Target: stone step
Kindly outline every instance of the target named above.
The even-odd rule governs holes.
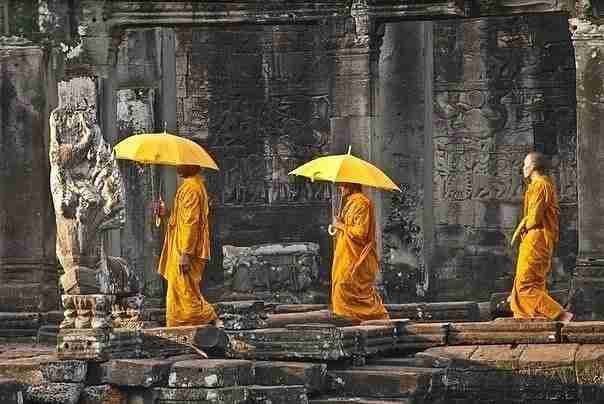
[[[204,359],[178,362],[173,365],[170,372],[168,380],[168,386],[175,388],[218,388],[236,386],[246,386],[252,384],[253,380],[253,375],[252,362],[244,360]]]
[[[284,403],[291,404],[308,404],[308,399],[306,390],[304,386],[300,385],[282,386],[284,385],[266,386],[251,385],[247,387],[249,398],[249,404],[267,404]]]
[[[195,353],[195,348],[202,350],[207,353],[215,353],[224,352],[228,339],[223,329],[212,326],[184,326],[182,327],[166,327],[148,328],[142,330],[142,354],[146,357],[162,357]]]
[[[370,365],[382,366],[397,367],[425,367],[417,358],[413,357],[376,357],[368,359],[367,364]]]
[[[351,397],[338,397],[326,396],[324,397],[320,397],[314,398],[309,401],[309,404],[412,404],[411,400],[407,398],[391,399],[379,399],[373,398]]]
[[[344,396],[356,396],[376,398],[410,398],[423,400],[432,397],[438,397],[445,392],[443,381],[444,371],[440,369],[409,367],[411,368],[399,367],[377,366],[368,366],[329,371],[330,388],[335,392]]]
[[[173,404],[177,403],[198,404],[218,403],[239,404],[248,404],[249,391],[247,387],[239,386],[234,387],[216,388],[154,388],[156,399],[152,404]]]
[[[405,318],[420,322],[431,322],[454,321],[458,322],[467,321],[480,321],[480,311],[477,303],[473,301],[463,301],[461,302],[416,303],[400,304],[387,304],[386,307],[392,319]]]
[[[16,380],[12,379],[0,378],[0,403],[7,404],[23,404],[23,396],[22,387]]]
[[[254,365],[255,384],[265,386],[292,385],[301,385],[305,387],[308,392],[320,392],[326,385],[327,366],[324,364],[297,362],[279,362],[257,361]]]
[[[55,325],[47,325],[40,327],[37,333],[37,344],[48,344],[57,345],[57,338],[59,331],[59,327]]]

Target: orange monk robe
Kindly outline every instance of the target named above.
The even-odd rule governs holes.
[[[168,224],[161,256],[158,271],[167,281],[168,285],[166,307],[166,322],[168,327],[177,326],[202,325],[214,321],[217,317],[213,308],[202,296],[199,289],[206,261],[210,255],[210,247],[208,217],[209,209],[207,193],[201,176],[186,177],[176,193],[170,218]],[[179,261],[182,254],[189,254],[192,258],[190,270],[182,275],[179,268]]]
[[[355,320],[388,319],[389,317],[380,297],[375,288],[375,282],[379,269],[376,250],[375,220],[372,202],[363,193],[355,193],[348,196],[342,211],[342,220],[345,227],[344,231],[338,230],[332,270],[332,288],[331,301],[332,311],[340,316]]]
[[[554,185],[548,177],[540,176],[533,179],[529,185],[524,198],[524,217],[519,225],[519,230],[523,225],[526,230],[522,235],[520,245],[515,279],[510,299],[511,308],[516,318],[547,317],[551,319],[557,318],[563,311],[563,307],[549,296],[546,289],[546,277],[550,270],[554,248],[559,238],[559,206]]]

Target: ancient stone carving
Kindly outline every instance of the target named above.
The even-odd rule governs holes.
[[[51,171],[51,187],[56,214],[57,234],[57,255],[64,271],[60,281],[66,294],[84,294],[107,293],[110,287],[108,269],[108,260],[100,242],[101,231],[121,224],[123,219],[123,187],[117,166],[110,147],[105,141],[96,120],[96,111],[92,108],[75,110],[71,108],[58,108],[53,111],[50,118],[51,130],[50,149]]]
[[[311,303],[314,296],[312,289],[318,287],[319,269],[319,245],[312,243],[289,243],[287,244],[270,244],[247,247],[223,246],[223,253],[224,257],[223,266],[231,287],[235,292],[254,293],[260,298],[269,297],[298,303],[303,302]]]

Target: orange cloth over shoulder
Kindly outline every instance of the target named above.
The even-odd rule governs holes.
[[[348,196],[342,211],[342,220],[345,226],[345,231],[338,230],[332,270],[332,286],[331,301],[332,311],[337,315],[355,320],[388,319],[389,316],[375,287],[375,282],[379,267],[376,251],[376,228],[373,205],[369,198],[361,193],[355,193]]]
[[[186,177],[176,193],[170,218],[168,224],[161,256],[158,271],[167,281],[168,285],[166,308],[166,322],[168,327],[177,326],[202,325],[214,321],[217,317],[212,305],[208,303],[200,293],[200,283],[205,267],[205,263],[210,255],[210,246],[208,217],[209,211],[208,197],[202,178],[198,176]],[[181,254],[188,254],[193,258],[190,270],[185,274],[181,274],[179,267],[179,262]]]
[[[557,318],[563,311],[563,307],[548,295],[546,288],[546,278],[551,268],[551,264],[554,248],[559,239],[559,206],[554,184],[547,176],[539,176],[532,179],[525,194],[524,201],[524,216],[519,226],[520,230],[523,225],[526,230],[522,233],[517,264],[515,281],[510,298],[510,304],[515,318],[547,317],[551,319]]]

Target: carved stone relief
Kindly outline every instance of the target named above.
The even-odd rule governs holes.
[[[457,22],[440,22],[435,24],[435,72],[433,156],[433,194],[436,231],[434,270],[436,279],[436,294],[442,298],[478,298],[481,290],[467,285],[487,285],[491,289],[509,289],[513,278],[516,253],[507,247],[511,232],[520,218],[522,199],[525,188],[521,173],[522,161],[528,151],[539,150],[551,157],[553,165],[551,174],[558,186],[561,201],[571,213],[576,207],[576,167],[575,149],[574,78],[571,46],[563,27],[566,21],[558,16],[529,16],[514,18],[495,18]],[[568,255],[573,247],[572,239],[576,237],[576,226],[565,227],[564,243],[558,251],[561,256]]]

